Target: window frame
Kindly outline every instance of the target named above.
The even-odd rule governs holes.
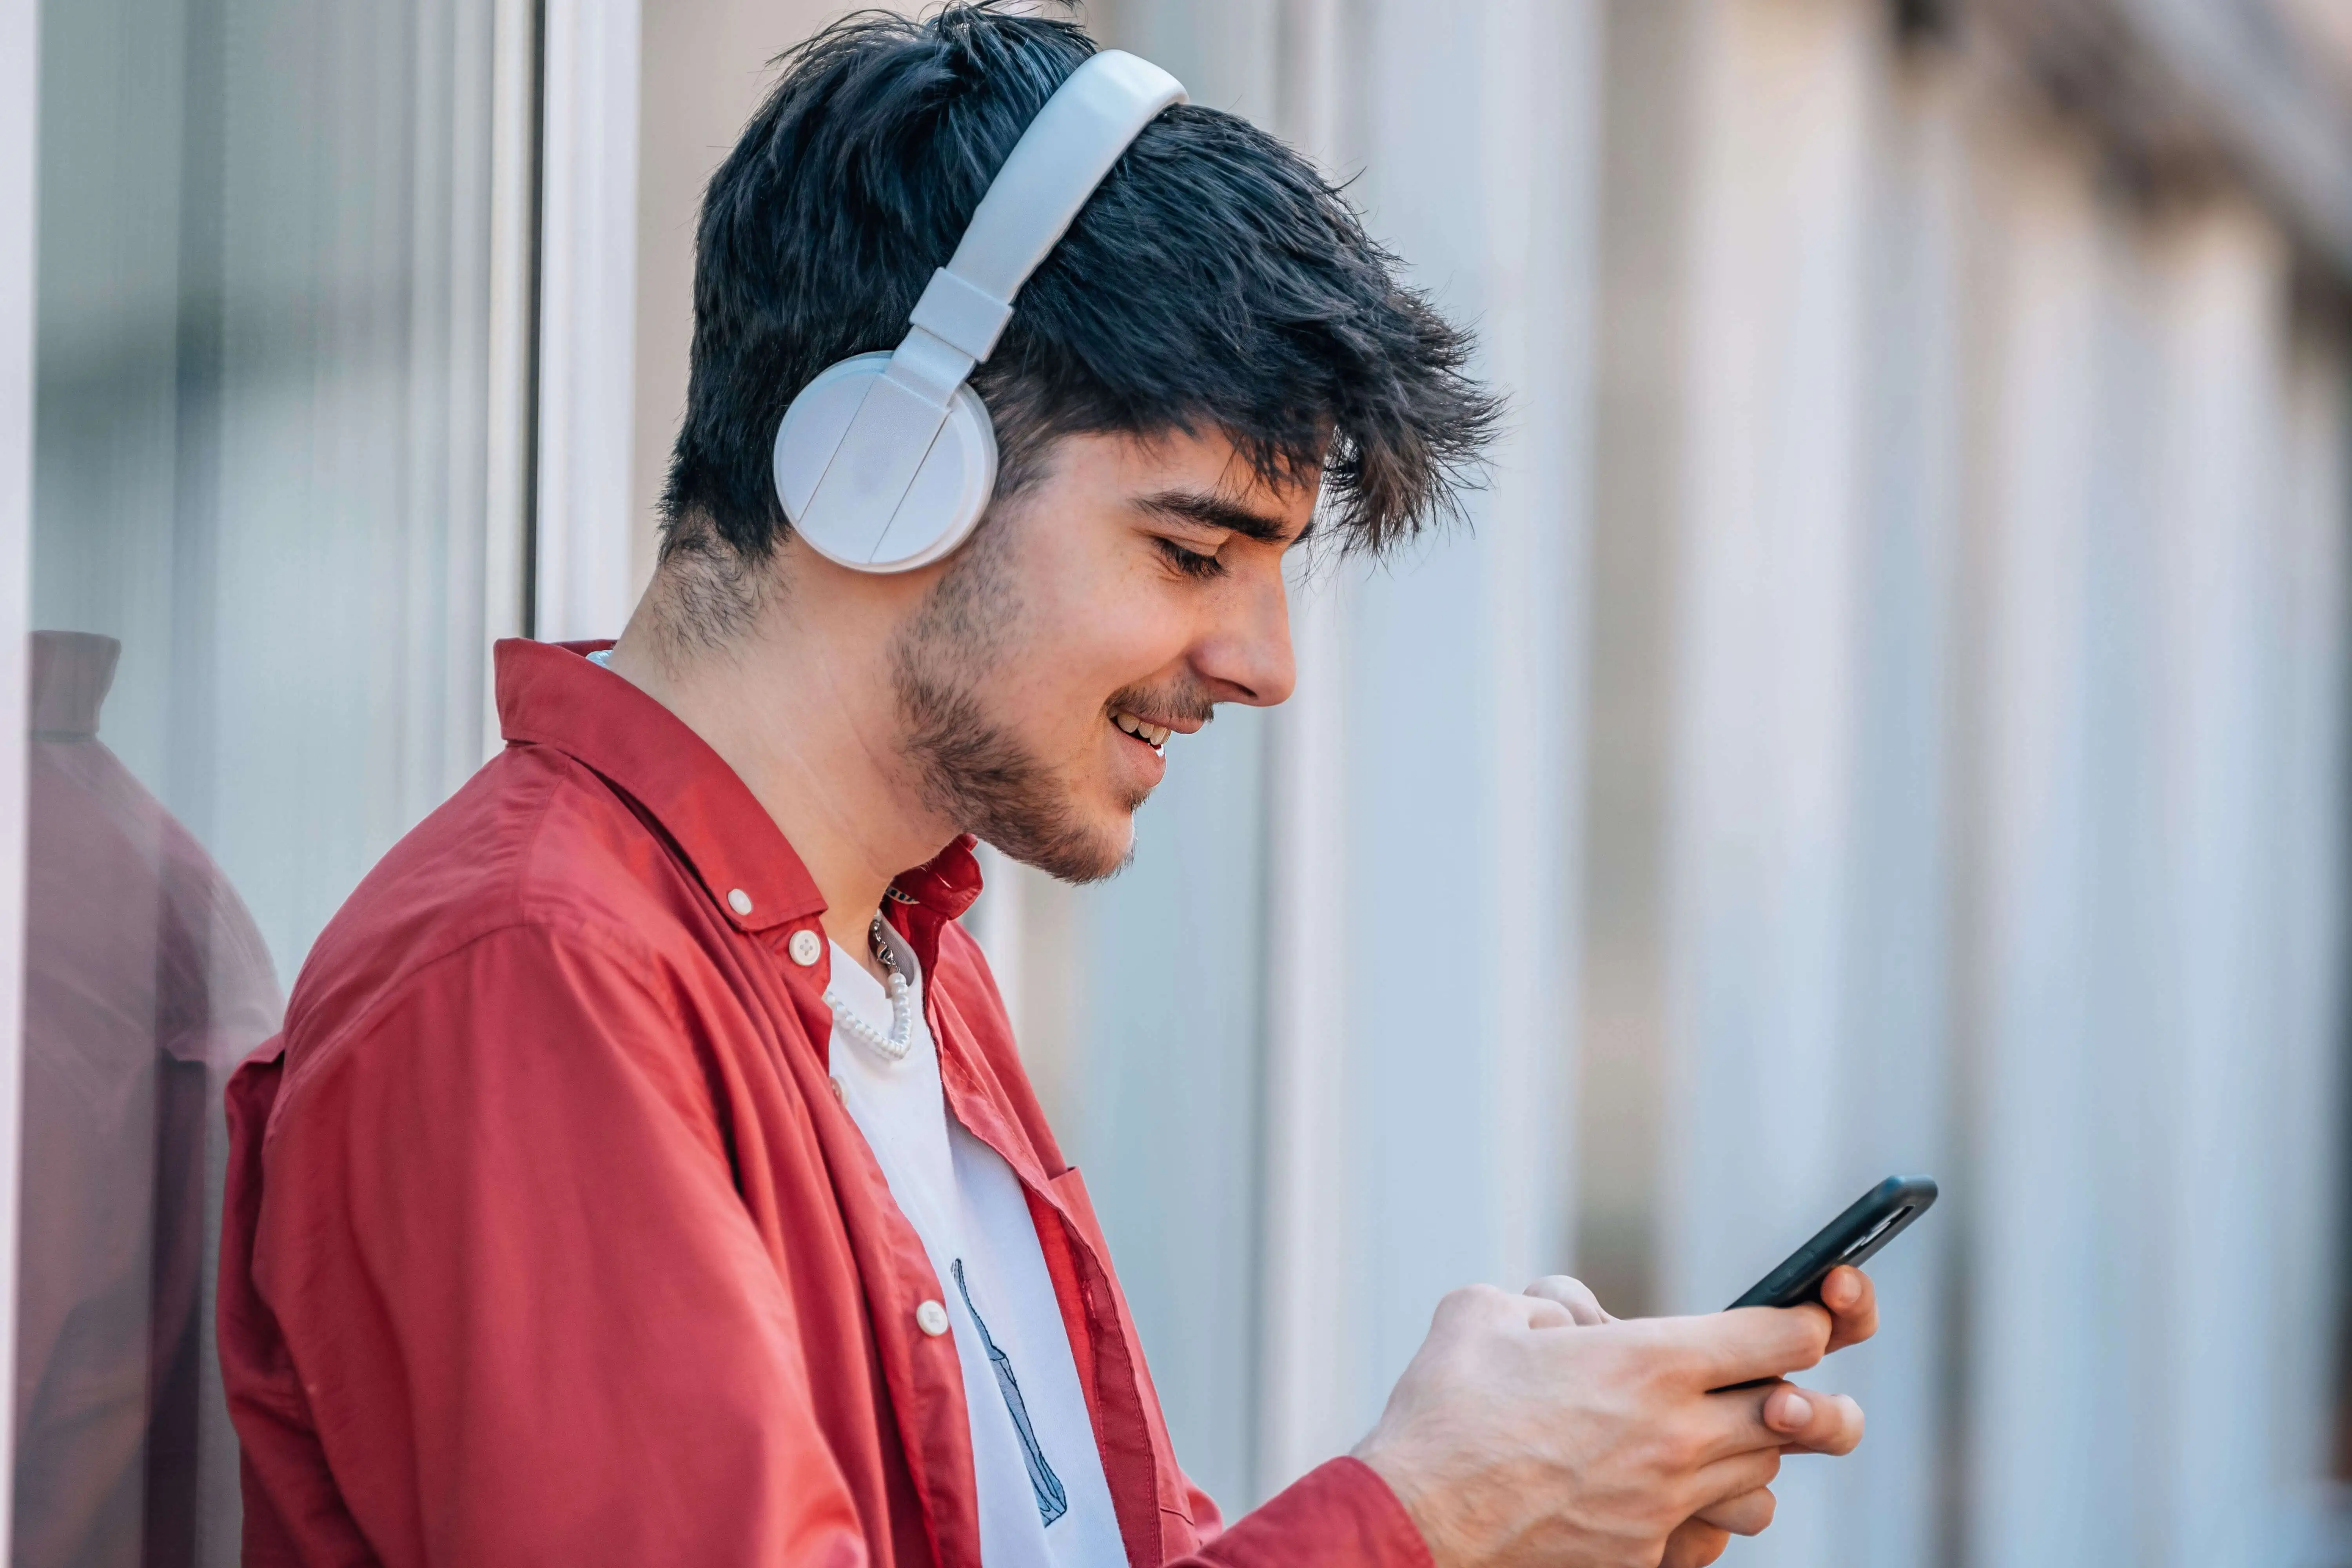
[[[39,42],[39,0],[0,0],[0,1373],[12,1390],[15,1379],[26,849],[26,717],[30,609],[31,488]],[[13,1538],[14,1421],[0,1425],[0,1539]]]

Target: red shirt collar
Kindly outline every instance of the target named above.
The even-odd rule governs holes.
[[[805,867],[772,818],[731,768],[677,716],[625,679],[588,662],[585,655],[613,646],[609,640],[554,644],[505,638],[495,645],[496,697],[502,735],[509,743],[544,744],[572,756],[629,795],[675,843],[727,917],[742,931],[756,931],[820,914],[826,906]],[[982,881],[971,836],[963,834],[928,864],[899,875],[892,889],[898,899],[945,920],[958,918],[978,895]],[[740,890],[750,902],[749,913],[737,908],[731,895]]]

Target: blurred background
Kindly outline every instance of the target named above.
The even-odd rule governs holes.
[[[1066,1149],[1088,1172],[1187,1468],[1234,1513],[1361,1435],[1447,1288],[1575,1271],[1619,1314],[1714,1310],[1890,1170],[1935,1173],[1945,1200],[1879,1264],[1885,1331],[1822,1373],[1871,1411],[1862,1453],[1784,1471],[1780,1523],[1730,1562],[1958,1568],[2352,1564],[2346,984],[2352,478],[2352,5],[2324,0],[1097,0],[1086,24],[1295,142],[1348,188],[1420,285],[1476,324],[1513,419],[1472,524],[1383,567],[1307,562],[1297,588],[1299,696],[1183,741],[1122,879],[1076,892],[1002,862],[974,913]],[[786,47],[846,9],[820,0],[0,0],[0,1012],[23,1021],[16,1258],[13,1555],[23,1564],[234,1563],[236,1463],[207,1349],[220,1076],[268,1033],[311,938],[372,861],[488,754],[490,639],[613,635],[652,563],[652,508],[684,392],[696,203]]]

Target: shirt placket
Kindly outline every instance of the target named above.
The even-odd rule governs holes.
[[[1103,1468],[1130,1552],[1144,1562],[1160,1562],[1160,1510],[1157,1455],[1118,1299],[1090,1214],[1077,1214],[1060,1183],[1046,1177],[1027,1141],[1014,1136],[994,1101],[964,1064],[968,1047],[952,1014],[932,1007],[927,993],[926,1018],[939,1052],[943,1089],[950,1113],[971,1135],[1005,1160],[1028,1198],[1033,1215],[1050,1214],[1058,1219],[1075,1268],[1067,1279],[1048,1265],[1066,1324],[1083,1321],[1089,1343],[1087,1355],[1076,1357],[1090,1412],[1099,1424]],[[1076,1181],[1075,1167],[1065,1173],[1066,1181]]]
[[[822,998],[830,973],[830,947],[814,916],[768,931],[747,933],[783,971],[811,1057],[802,1068],[824,1086],[828,1106],[809,1100],[837,1181],[855,1184],[840,1210],[866,1289],[876,1349],[909,1474],[930,1531],[933,1553],[942,1568],[979,1568],[979,1509],[961,1368],[943,1294],[920,1237],[900,1210],[877,1159],[841,1099],[841,1087],[829,1071],[830,1010]]]

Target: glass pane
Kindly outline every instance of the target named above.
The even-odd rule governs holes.
[[[484,718],[491,0],[50,0],[42,16],[28,963],[14,1561],[22,1565],[235,1563],[238,1525],[236,1452],[211,1354],[225,1075],[278,1026],[282,994],[318,930],[378,855],[481,761]]]

